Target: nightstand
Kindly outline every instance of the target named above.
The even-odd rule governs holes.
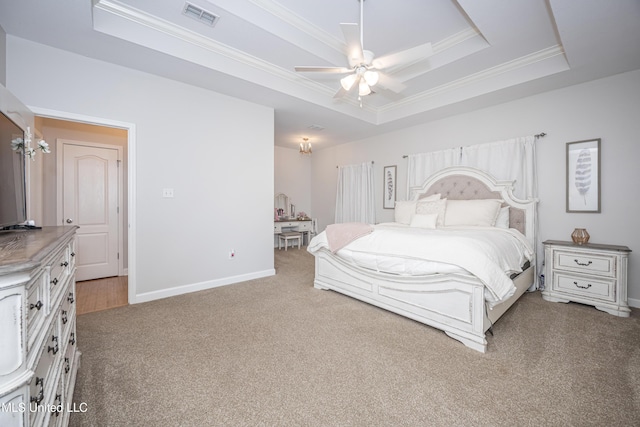
[[[602,244],[588,244],[578,245],[571,242],[549,240],[543,242],[545,249],[545,289],[542,293],[543,299],[554,302],[562,302],[566,303],[572,301],[595,306],[598,309],[620,317],[627,317],[631,314],[627,301],[627,278],[628,256],[631,251],[628,247]]]

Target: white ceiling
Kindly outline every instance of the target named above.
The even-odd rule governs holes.
[[[431,41],[434,55],[407,67],[386,70],[395,78],[403,81],[407,88],[398,94],[375,86],[376,93],[362,98],[362,107],[353,93],[342,99],[334,99],[342,74],[296,73],[293,66],[347,66],[345,44],[339,23],[360,21],[359,0],[188,0],[193,4],[220,17],[213,28],[181,14],[186,0],[0,0],[0,23],[5,33],[101,60],[167,77],[275,108],[275,145],[295,148],[305,136],[311,139],[315,150],[549,90],[640,68],[640,0],[365,0],[363,46],[380,57]],[[325,129],[312,129],[315,124]]]

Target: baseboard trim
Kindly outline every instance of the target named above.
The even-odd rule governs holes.
[[[180,295],[199,291],[232,284],[271,276],[275,275],[275,269],[270,269],[241,275],[227,277],[220,279],[202,282],[144,293],[135,295],[135,299],[128,302],[132,304],[142,303],[151,301]]]
[[[630,307],[636,308],[640,308],[640,299],[632,299],[628,298],[628,303]]]

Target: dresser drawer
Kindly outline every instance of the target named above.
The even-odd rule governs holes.
[[[57,297],[66,284],[67,278],[69,277],[70,265],[68,248],[66,247],[54,258],[50,268],[50,276],[49,280],[51,300],[52,305],[57,303]]]
[[[554,275],[553,286],[555,290],[579,296],[585,296],[605,301],[616,301],[615,288],[616,281],[590,277],[584,277],[564,274],[557,271]]]
[[[47,315],[47,306],[46,287],[45,281],[46,279],[46,274],[40,274],[29,283],[27,290],[26,310],[25,310],[27,318],[28,336],[27,349],[30,349],[37,335],[37,331]]]
[[[60,350],[60,335],[58,322],[54,320],[50,326],[40,350],[40,357],[37,364],[34,369],[34,375],[31,380],[30,385],[30,399],[29,403],[33,409],[37,409],[40,405],[44,405],[52,403],[45,400],[55,380],[53,369],[57,354]],[[37,424],[34,421],[37,416],[44,412],[36,410],[30,413],[32,424]]]
[[[309,221],[298,222],[298,231],[310,231],[311,229],[311,222]]]
[[[578,272],[586,274],[594,274],[609,277],[616,277],[616,260],[615,256],[611,256],[587,253],[579,253],[557,250],[554,254],[554,268],[560,270],[565,270]]]

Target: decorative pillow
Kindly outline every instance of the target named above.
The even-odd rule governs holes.
[[[415,213],[416,209],[416,201],[396,201],[395,206],[395,222],[404,224],[409,225],[412,217]]]
[[[427,201],[420,200],[416,206],[416,214],[436,214],[438,215],[436,223],[437,227],[440,227],[444,225],[444,221],[447,199],[439,199],[441,200]]]
[[[446,209],[444,217],[444,226],[494,226],[503,200],[497,199],[479,199],[477,200],[449,200],[446,205]]]
[[[430,229],[435,229],[438,216],[438,214],[415,214],[412,219],[410,225],[412,227]]]
[[[495,227],[499,228],[503,228],[507,229],[510,228],[509,215],[510,217],[510,211],[508,206],[504,207],[501,207],[498,214],[497,218],[495,222]]]

